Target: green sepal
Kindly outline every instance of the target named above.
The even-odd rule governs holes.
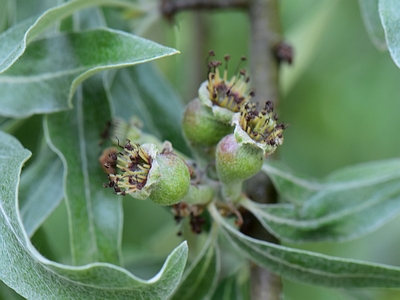
[[[207,88],[208,84],[208,81],[206,81],[201,84],[199,89],[198,91],[198,95],[201,102],[204,106],[211,108],[213,114],[215,119],[219,122],[224,124],[231,125],[233,115],[235,114],[234,112],[226,108],[218,106],[219,105],[214,105],[209,96],[209,92]]]
[[[272,145],[257,142],[252,139],[242,128],[239,124],[240,114],[241,113],[237,113],[232,117],[232,122],[235,126],[234,133],[235,138],[238,143],[243,145],[245,144],[260,148],[263,152],[264,156],[270,155],[271,154],[277,149],[277,145],[272,146]]]

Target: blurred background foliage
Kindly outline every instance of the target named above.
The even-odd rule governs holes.
[[[400,143],[398,137],[400,102],[400,73],[387,52],[381,52],[374,47],[365,30],[357,1],[335,0],[280,0],[282,27],[284,39],[295,47],[294,65],[284,67],[281,74],[282,94],[279,105],[280,119],[291,125],[285,133],[285,143],[280,149],[279,157],[293,170],[315,177],[321,177],[338,168],[358,163],[396,157],[400,152]],[[179,50],[182,54],[157,61],[159,67],[181,97],[183,102],[187,102],[196,96],[199,84],[206,79],[206,67],[205,60],[210,49],[214,50],[219,58],[229,52],[233,62],[249,52],[249,36],[250,28],[247,15],[240,11],[229,10],[210,12],[180,12],[172,23],[159,19],[146,28],[140,28],[140,35]],[[176,236],[177,228],[171,214],[165,209],[150,202],[124,201],[124,222],[123,251],[126,267],[139,277],[149,278],[157,272],[166,256],[182,240]],[[399,234],[400,217],[399,216],[372,234],[354,241],[342,243],[323,243],[291,246],[332,255],[400,266],[399,248],[400,244]],[[63,202],[33,237],[34,244],[43,255],[63,263],[70,263],[66,209]],[[284,280],[285,299],[378,299],[387,300],[400,298],[400,290],[365,290],[349,291],[328,289]],[[41,116],[34,116],[10,129],[25,147],[36,153],[41,136]],[[36,6],[33,0],[31,10],[18,11],[16,19],[10,20],[0,17],[1,29],[40,12],[53,5],[55,1],[49,1],[49,7]],[[0,290],[0,297],[7,299],[19,299],[3,286]],[[120,14],[119,10],[105,8],[105,16],[110,19]],[[132,27],[137,29],[136,22],[132,21]]]

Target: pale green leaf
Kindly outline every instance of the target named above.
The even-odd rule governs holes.
[[[122,207],[122,197],[114,194],[112,190],[103,188],[103,183],[108,181],[106,173],[102,169],[99,158],[103,150],[99,145],[102,133],[106,127],[106,123],[112,119],[107,98],[100,75],[97,75],[87,81],[74,97],[74,110],[49,115],[45,120],[45,130],[47,140],[63,161],[65,173],[64,181],[65,199],[69,216],[69,224],[71,240],[71,251],[74,263],[79,265],[96,261],[104,261],[118,263],[120,259],[120,248],[123,216]]]
[[[130,66],[177,53],[174,49],[164,47],[153,42],[123,32],[110,29],[97,29],[76,33],[62,34],[33,42],[22,57],[6,72],[0,75],[0,104],[0,114],[13,117],[22,117],[40,113],[50,113],[70,109],[72,96],[78,84],[90,76],[103,70]]]
[[[359,0],[359,4],[362,17],[367,31],[372,41],[376,47],[380,50],[387,50],[387,47],[385,37],[385,33],[383,29],[381,21],[378,10],[378,6],[379,0]]]
[[[0,49],[0,73],[6,71],[23,54],[26,49],[27,45],[31,42],[52,25],[61,20],[71,15],[75,12],[84,8],[97,5],[107,5],[129,7],[137,7],[129,1],[107,0],[87,0],[83,1],[79,0],[70,1],[48,10],[38,17],[32,17],[21,22],[12,27],[8,30],[0,35],[0,43],[2,46]]]
[[[396,65],[400,68],[400,2],[396,0],[379,0],[379,13],[385,34],[387,45],[392,58]]]
[[[179,286],[175,291],[171,299],[180,300],[193,300],[200,299],[198,300],[208,299],[212,294],[216,286],[220,269],[219,252],[216,243],[215,231],[213,235],[211,233],[201,252],[196,258],[196,259],[185,273]]]
[[[141,280],[123,269],[113,265],[104,263],[95,263],[80,267],[72,267],[50,261],[40,255],[30,242],[24,230],[18,209],[17,193],[20,173],[23,164],[31,155],[29,151],[24,149],[16,139],[0,131],[0,169],[2,176],[0,184],[0,257],[0,279],[24,297],[30,299],[163,299],[170,295],[179,282],[185,266],[188,251],[186,243],[182,244],[171,253],[160,272],[153,278],[148,281]]]
[[[284,200],[297,204],[302,204],[317,192],[323,190],[344,190],[354,188],[361,188],[395,179],[400,177],[400,159],[389,159],[389,160],[365,163],[360,164],[343,168],[332,173],[324,179],[307,178],[307,177],[292,171],[288,168],[281,161],[267,160],[261,169],[270,177],[278,192],[282,196]]]
[[[43,147],[34,161],[22,174],[19,188],[20,208],[21,216],[27,235],[31,237],[38,228],[60,203],[63,196],[63,168],[62,163],[55,153],[47,147]]]
[[[248,258],[263,267],[285,278],[310,284],[332,287],[355,288],[367,287],[370,288],[376,287],[387,288],[400,288],[400,268],[379,264],[342,258],[338,258],[307,251],[299,250],[282,246],[251,238],[241,233],[229,225],[219,214],[215,206],[210,204],[209,210],[215,220],[221,225],[221,229],[235,248]]]
[[[150,132],[162,140],[167,140],[172,142],[173,146],[181,150],[186,149],[186,144],[183,138],[181,127],[181,119],[183,112],[183,106],[181,100],[166,81],[152,64],[142,64],[132,67],[119,70],[113,79],[110,90],[112,102],[116,116],[123,118],[127,121],[134,115],[139,117],[142,121],[144,126],[143,130]]]
[[[336,171],[318,183],[319,190],[306,188],[312,186],[316,181],[308,181],[303,177],[289,173],[283,168],[277,169],[278,163],[269,163],[264,166],[268,174],[273,174],[271,177],[279,192],[283,194],[284,198],[288,199],[287,195],[294,195],[309,196],[291,204],[277,204],[269,205],[259,204],[246,200],[241,203],[254,214],[266,228],[282,240],[293,243],[323,241],[342,241],[357,238],[378,228],[400,213],[400,187],[398,183],[400,176],[400,160],[396,159],[391,160],[361,164]]]
[[[309,198],[318,191],[322,189],[323,185],[320,181],[315,179],[311,179],[296,173],[288,169],[282,162],[278,161],[270,160],[266,160],[263,165],[262,169],[270,178],[273,183],[279,194],[285,200],[297,204],[301,204]]]
[[[243,201],[243,205],[254,214],[267,229],[280,239],[287,242],[296,243],[328,241],[343,241],[357,238],[373,231],[392,219],[400,213],[400,188],[397,180],[366,187],[344,190],[339,190],[319,193],[310,199],[310,204],[300,208],[292,204],[277,204],[273,205],[259,204],[249,201]]]

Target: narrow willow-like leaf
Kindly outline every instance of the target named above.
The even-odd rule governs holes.
[[[63,196],[63,167],[61,161],[57,155],[46,146],[40,152],[38,156],[35,160],[23,173],[21,177],[21,182],[19,187],[20,203],[20,208],[21,216],[27,235],[31,237],[38,228],[60,203]]]
[[[103,150],[99,145],[102,133],[106,127],[106,123],[111,119],[111,115],[106,95],[100,75],[96,75],[85,83],[74,98],[74,110],[49,115],[45,121],[45,129],[48,141],[53,149],[63,160],[65,175],[64,189],[69,218],[69,224],[71,240],[71,251],[74,263],[79,265],[97,261],[103,261],[115,263],[119,263],[123,215],[121,197],[114,194],[112,190],[104,189],[102,184],[107,181],[107,177],[99,162],[99,157]]]
[[[378,0],[359,0],[360,9],[364,24],[372,42],[380,50],[387,50],[387,47],[385,37],[385,33],[383,29],[381,21],[378,10]]]
[[[128,121],[132,115],[139,116],[143,123],[145,131],[150,132],[162,140],[169,140],[178,149],[182,151],[186,149],[186,144],[183,138],[180,122],[183,111],[182,101],[166,81],[152,64],[142,64],[135,66],[119,70],[114,78],[110,89],[113,106],[116,116],[121,117]]]
[[[396,65],[400,68],[400,30],[399,32],[400,24],[400,2],[396,0],[379,0],[379,13],[384,30],[386,38],[387,45],[392,58]]]
[[[110,29],[95,29],[82,32],[62,34],[49,38],[42,39],[32,43],[25,53],[8,71],[0,75],[0,104],[0,115],[15,117],[22,117],[40,113],[50,113],[70,109],[72,96],[78,84],[90,76],[103,70],[130,66],[177,53],[174,49],[164,47],[153,42],[123,32]]]
[[[247,200],[241,203],[258,218],[265,228],[284,241],[294,243],[329,241],[343,241],[358,238],[377,229],[400,213],[400,188],[397,179],[388,182],[361,188],[323,192],[318,193],[310,199],[311,205],[300,208],[292,204],[277,204],[273,205],[259,204]]]
[[[400,268],[384,265],[349,259],[337,258],[308,251],[299,250],[270,243],[251,238],[241,233],[229,225],[219,214],[215,206],[210,204],[209,210],[216,222],[220,224],[222,232],[226,235],[230,242],[247,258],[281,276],[289,279],[306,283],[331,287],[355,288],[366,287],[371,288],[375,287],[388,288],[400,288]]]
[[[211,233],[207,242],[200,253],[190,267],[185,273],[179,286],[175,291],[171,299],[180,300],[188,299],[193,300],[200,299],[198,300],[208,299],[215,289],[218,278],[220,266],[218,249],[216,243],[216,237]]]
[[[320,181],[308,178],[299,174],[297,174],[289,170],[282,162],[271,160],[266,160],[263,165],[262,170],[269,176],[278,192],[280,196],[284,198],[285,200],[293,203],[300,204],[305,201],[318,191],[322,189],[323,185]]]
[[[264,163],[262,169],[271,179],[280,195],[287,201],[297,204],[302,204],[317,192],[323,190],[342,190],[366,187],[400,177],[400,159],[388,159],[390,160],[364,163],[348,167],[335,171],[325,178],[321,180],[306,177],[289,170],[282,162],[269,160]]]
[[[342,241],[357,238],[378,228],[396,216],[400,211],[400,188],[398,184],[400,177],[400,159],[392,159],[384,161],[361,164],[338,170],[319,182],[320,191],[314,191],[309,198],[295,204],[262,205],[246,200],[242,204],[254,214],[268,230],[272,232],[282,240],[293,243],[323,241]],[[268,165],[268,174],[272,174],[279,191],[288,194],[293,194],[305,187],[308,181],[293,174],[285,172],[283,168],[277,170]]]
[[[127,7],[137,7],[131,2],[118,0],[87,0],[83,1],[79,0],[70,1],[61,5],[48,10],[37,18],[35,17],[30,18],[19,23],[0,35],[0,43],[2,46],[0,49],[0,73],[6,71],[23,54],[26,49],[27,45],[52,25],[61,20],[71,15],[75,12],[84,8],[97,5],[107,5]]]
[[[183,243],[170,254],[160,272],[153,278],[148,281],[141,280],[123,269],[113,265],[104,263],[95,263],[80,267],[72,267],[50,261],[40,255],[30,242],[24,230],[18,209],[17,193],[20,173],[23,163],[32,155],[16,139],[0,131],[0,168],[2,180],[0,182],[0,247],[0,279],[27,299],[161,299],[171,294],[178,284],[184,269],[188,251],[186,243]]]

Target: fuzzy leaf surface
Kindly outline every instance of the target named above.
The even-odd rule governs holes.
[[[221,230],[227,237],[234,247],[249,259],[262,266],[281,276],[289,279],[306,283],[329,287],[344,288],[378,287],[383,288],[400,288],[400,268],[386,265],[370,263],[368,262],[342,258],[338,258],[307,251],[294,249],[251,238],[239,232],[226,222],[218,213],[216,207],[211,205],[209,210],[213,217],[221,226]]]
[[[379,13],[384,30],[387,44],[390,53],[393,60],[398,67],[400,67],[400,5],[399,1],[393,0],[379,0]]]
[[[260,204],[247,200],[243,201],[243,205],[253,213],[265,227],[282,240],[293,243],[324,241],[342,241],[357,238],[378,228],[400,213],[400,160],[396,159],[362,164],[344,168],[337,171],[318,182],[318,189],[309,189],[310,186],[315,187],[315,181],[308,181],[304,178],[286,171],[282,168],[276,169],[277,164],[265,168],[271,176],[279,191],[283,191],[283,197],[288,200],[288,195],[295,195],[299,191],[306,191],[301,196],[308,195],[308,199],[297,197],[302,200],[293,203],[269,204]]]
[[[141,280],[123,269],[107,263],[94,263],[80,267],[71,267],[47,260],[35,249],[24,231],[18,207],[18,188],[21,169],[25,161],[30,157],[31,153],[27,150],[14,138],[0,131],[0,168],[2,176],[0,192],[0,254],[2,258],[0,262],[0,279],[24,297],[30,299],[112,299],[161,299],[170,294],[178,284],[184,269],[188,251],[186,243],[181,244],[169,256],[160,272],[153,278],[148,281]]]
[[[106,123],[111,119],[111,114],[106,93],[102,84],[102,76],[96,75],[85,83],[79,90],[74,98],[74,110],[49,115],[45,121],[45,131],[48,142],[52,148],[62,159],[64,166],[64,194],[68,212],[72,256],[75,264],[80,265],[92,262],[103,261],[118,264],[120,260],[120,249],[123,217],[122,206],[122,197],[115,195],[112,190],[103,188],[103,183],[107,181],[107,174],[102,170],[99,158],[103,150],[100,145],[102,133],[106,127]]]
[[[33,114],[50,113],[71,109],[72,105],[71,100],[76,87],[87,78],[98,72],[105,70],[130,66],[177,53],[174,49],[168,48],[148,40],[120,31],[102,28],[84,31],[77,33],[71,33],[61,34],[33,42],[22,57],[6,72],[0,75],[0,104],[1,102],[0,115],[15,117],[25,117]]]
[[[47,147],[40,151],[38,156],[35,160],[22,174],[19,188],[20,206],[21,217],[27,234],[30,238],[43,222],[60,203],[63,197],[63,169],[62,162],[56,154]]]
[[[26,49],[27,45],[31,42],[52,25],[61,20],[71,15],[75,12],[84,8],[97,5],[129,6],[133,5],[127,1],[105,0],[87,0],[83,1],[79,0],[70,1],[50,9],[46,11],[38,17],[31,17],[15,25],[0,35],[0,43],[2,46],[0,49],[0,73],[4,72],[16,62]]]

